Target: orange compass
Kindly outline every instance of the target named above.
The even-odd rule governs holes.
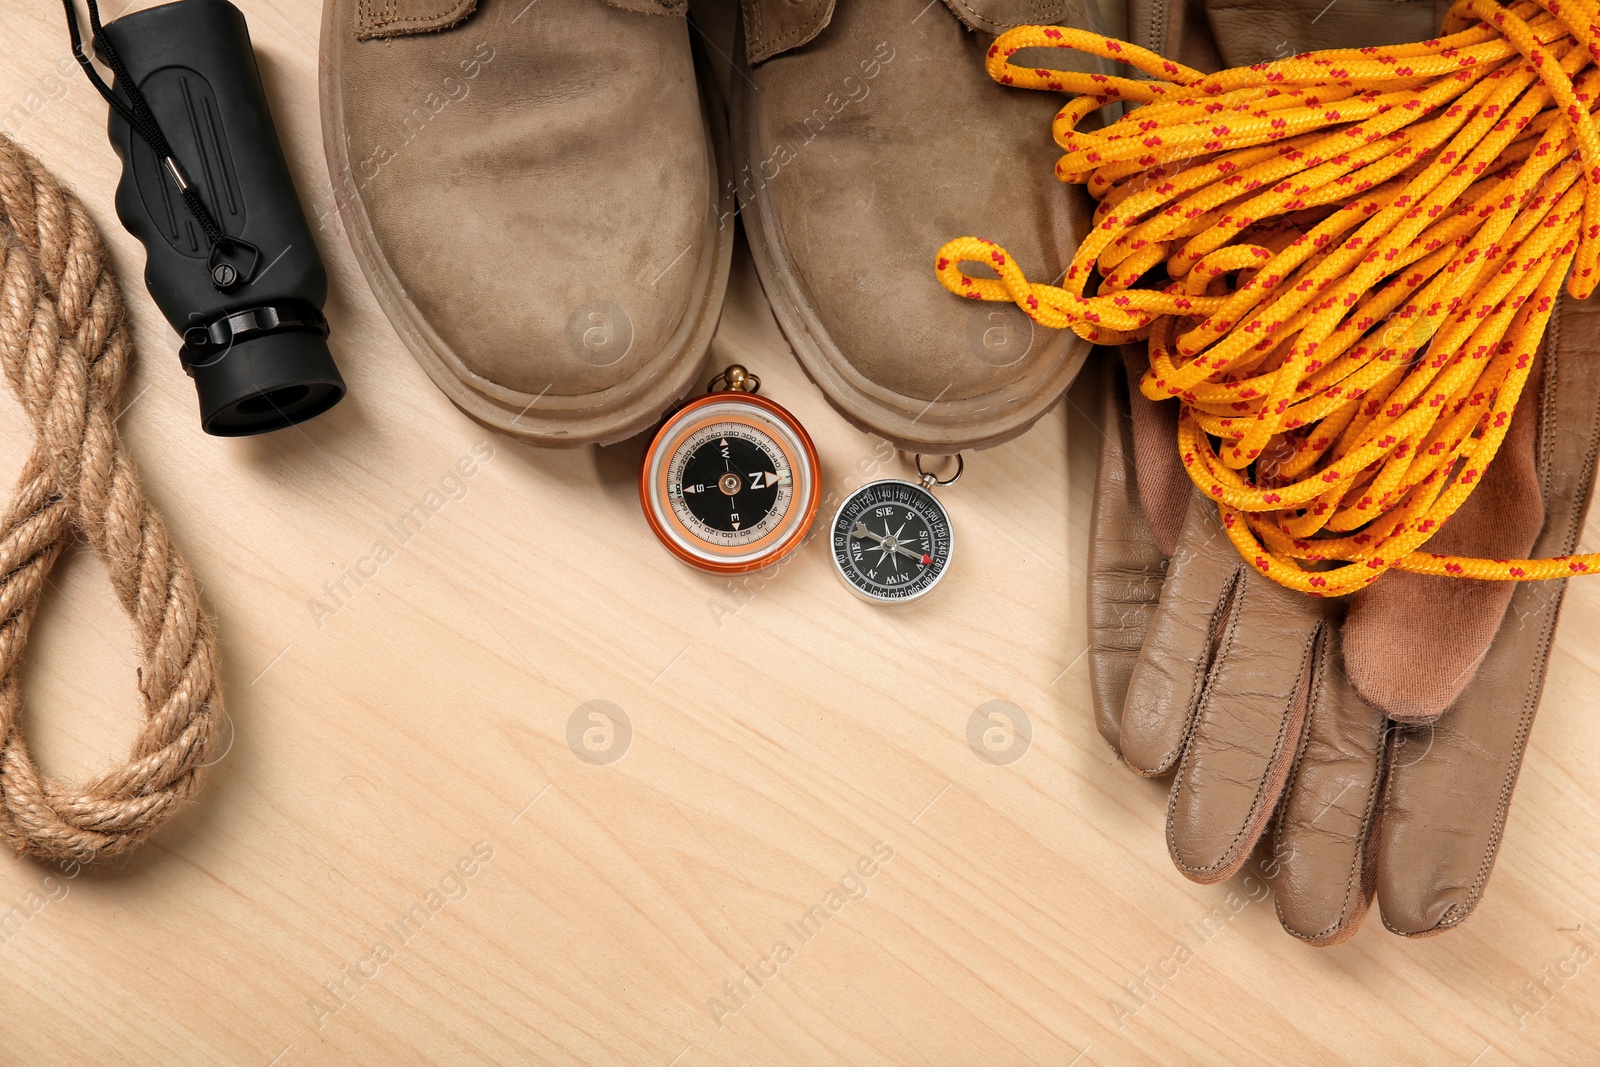
[[[685,405],[664,423],[646,452],[640,479],[641,504],[652,531],[676,557],[700,569],[719,574],[745,573],[774,564],[798,547],[814,522],[820,498],[820,472],[815,447],[805,430],[785,408],[757,395],[761,380],[736,364],[713,378],[708,394]]]

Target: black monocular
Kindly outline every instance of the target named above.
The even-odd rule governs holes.
[[[327,345],[326,274],[288,170],[268,107],[245,19],[228,0],[181,0],[124,16],[102,27],[95,0],[87,0],[95,51],[114,73],[108,86],[84,52],[73,0],[64,0],[75,57],[111,107],[109,137],[123,164],[115,202],[120,220],[147,250],[145,282],[156,303],[183,341],[179,356],[197,389],[202,427],[207,434],[232,437],[263,433],[301,422],[334,407],[347,391]]]

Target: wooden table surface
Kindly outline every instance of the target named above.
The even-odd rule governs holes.
[[[120,868],[78,872],[0,861],[0,1064],[592,1064],[596,1065],[1318,1063],[1600,1063],[1599,804],[1586,785],[1600,761],[1600,582],[1573,585],[1507,836],[1486,901],[1462,930],[1417,943],[1390,936],[1374,916],[1346,946],[1314,951],[1287,937],[1253,876],[1203,889],[1177,875],[1163,845],[1164,787],[1127,772],[1094,732],[1087,679],[1084,570],[1097,436],[1083,388],[1018,442],[969,457],[966,479],[942,494],[961,533],[960,557],[935,597],[891,613],[848,596],[816,541],[778,572],[735,582],[693,573],[653,542],[635,499],[640,445],[544,452],[488,433],[455,411],[407,353],[365,286],[337,220],[321,149],[315,80],[317,0],[244,0],[286,150],[332,275],[333,348],[351,389],[340,408],[302,427],[243,441],[204,437],[170,331],[141,286],[143,255],[110,206],[118,164],[104,137],[106,107],[71,63],[58,3],[10,0],[0,12],[0,125],[79,191],[105,232],[134,314],[139,359],[121,429],[219,621],[232,741],[197,802]],[[80,777],[122,755],[133,733],[133,643],[96,559],[78,552],[58,572],[26,663],[27,734],[47,772]],[[789,353],[741,247],[713,361],[744,361],[814,432],[832,493],[908,464],[834,415]],[[1017,760],[995,764],[969,746],[969,723],[997,701],[1032,739]],[[0,422],[0,477],[8,487],[32,436],[9,393]],[[371,547],[420,502],[429,517],[372,576]]]

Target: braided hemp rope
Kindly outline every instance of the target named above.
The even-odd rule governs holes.
[[[20,854],[81,862],[127,854],[197,791],[221,712],[214,631],[200,604],[195,578],[167,535],[163,520],[142,495],[133,466],[114,425],[132,354],[122,299],[98,233],[81,203],[26,151],[0,135],[0,364],[38,436],[9,506],[0,517],[0,836]],[[51,569],[76,530],[105,563],[119,601],[136,626],[140,653],[139,689],[144,725],[128,761],[83,784],[42,777],[31,759],[19,725],[22,697],[18,675],[26,642]]]

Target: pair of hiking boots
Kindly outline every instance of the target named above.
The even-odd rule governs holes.
[[[734,57],[690,20],[684,0],[327,0],[321,72],[326,143],[341,214],[372,289],[412,352],[451,400],[481,424],[546,446],[617,442],[649,428],[699,380],[724,297],[739,214],[772,309],[808,373],[846,419],[909,450],[943,454],[1000,443],[1024,431],[1060,399],[1090,350],[1077,336],[1037,329],[1018,309],[951,300],[931,275],[932,253],[952,235],[977,230],[994,236],[1047,272],[1063,270],[1089,217],[1086,197],[1049,179],[1055,150],[1043,133],[1059,101],[993,85],[981,64],[992,34],[1019,23],[1062,21],[1121,36],[1121,3],[1093,0],[743,0]],[[711,71],[718,59],[731,71],[731,107]]]

